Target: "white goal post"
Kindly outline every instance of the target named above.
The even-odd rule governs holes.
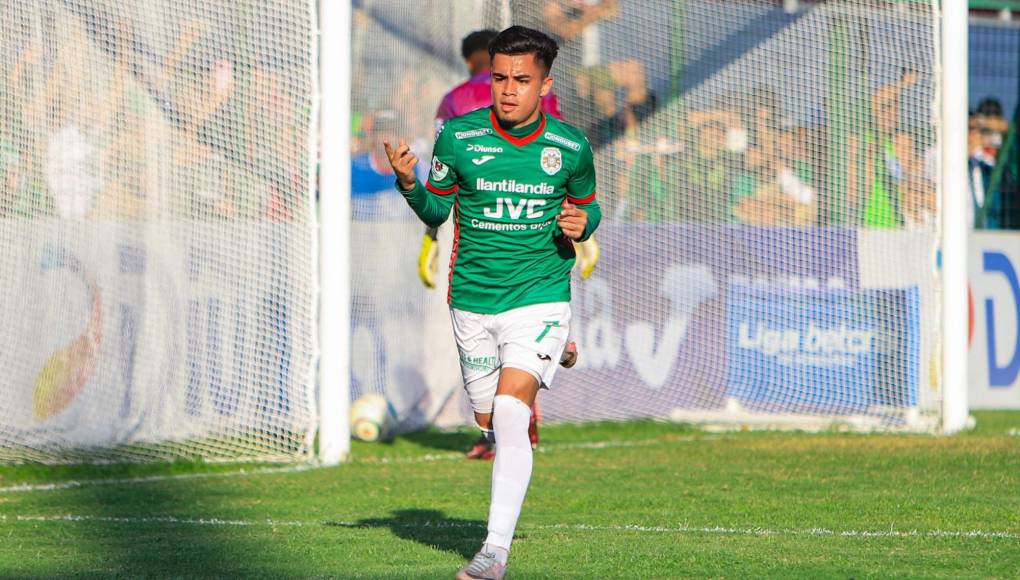
[[[966,222],[968,198],[960,193],[969,190],[966,159],[968,95],[968,6],[966,0],[943,0],[941,8],[941,77],[954,81],[941,83],[939,115],[943,133],[941,141],[941,196],[943,223],[943,339],[944,343],[943,376],[943,433],[954,433],[967,428],[969,419],[967,398],[968,386],[968,314],[963,305],[968,304],[968,236],[971,226]]]
[[[346,224],[350,223],[350,144],[351,62],[351,7],[349,2],[319,2],[320,26],[320,101],[321,131],[320,208],[319,252],[320,290],[319,330],[320,342],[319,387],[320,418],[319,459],[324,465],[335,465],[350,453],[350,372],[350,234]]]

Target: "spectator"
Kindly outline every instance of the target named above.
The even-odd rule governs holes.
[[[1001,142],[1001,135],[991,128],[976,114],[971,114],[969,120],[968,143],[968,180],[971,199],[969,222],[978,229],[995,229],[999,228],[999,198],[989,187],[996,162],[996,158]]]
[[[436,127],[433,107],[440,102],[447,91],[448,85],[434,75],[414,69],[409,69],[399,74],[399,82],[391,94],[383,103],[393,103],[392,107],[398,109],[401,115],[400,125],[406,131],[405,135],[424,140],[419,145],[424,150],[429,150]],[[378,147],[377,142],[370,145]]]
[[[1005,210],[1002,187],[993,187],[992,180],[997,158],[1005,135],[1009,128],[1009,121],[1004,117],[1001,103],[993,97],[986,97],[979,102],[975,111],[969,118],[968,152],[969,156],[969,180],[974,213],[972,222],[976,228],[997,229],[1004,226],[1004,220],[1009,218],[1003,214]]]
[[[20,155],[8,135],[5,126],[0,131],[0,218],[6,217],[12,213],[16,204],[21,178],[20,161]]]
[[[807,159],[807,153],[800,128],[795,122],[789,119],[775,135],[776,142],[772,144],[763,144],[752,149],[747,155],[749,170],[740,177],[733,190],[734,202],[733,217],[742,222],[761,225],[780,225],[803,226],[815,223],[817,214],[817,191],[814,185],[814,171]]]
[[[986,97],[979,102],[974,115],[970,119],[972,123],[982,129],[986,129],[999,135],[999,140],[993,145],[1000,148],[1002,141],[1001,136],[1007,132],[1009,127],[1009,122],[1004,116],[1001,102],[993,97]]]
[[[637,61],[629,60],[590,67],[579,72],[575,82],[579,97],[592,104],[591,115],[578,121],[585,131],[593,147],[597,148],[605,145],[617,138],[626,135],[632,137],[636,135],[639,123],[655,111],[656,101],[654,93],[648,88],[642,67]],[[621,88],[623,92],[622,102],[616,95]]]
[[[681,178],[681,191],[676,203],[678,221],[700,223],[725,223],[730,220],[731,190],[736,173],[740,166],[739,157],[727,149],[727,125],[720,120],[711,120],[694,128],[694,142],[683,157],[684,172]]]
[[[307,146],[304,125],[310,115],[310,102],[300,99],[291,88],[286,73],[286,64],[266,55],[263,61],[252,68],[248,92],[244,102],[247,127],[253,127],[253,134],[248,142],[248,154],[259,178],[266,183],[264,216],[273,221],[290,220],[306,195],[307,164],[312,161],[302,156]]]
[[[904,226],[908,228],[932,229],[937,226],[936,189],[934,183],[928,176],[927,161],[924,154],[915,149],[916,144],[923,141],[912,134],[905,134],[900,137],[904,142],[899,146],[905,150],[904,177],[902,184],[903,200]]]
[[[107,137],[107,128],[98,123],[99,98],[86,89],[87,83],[84,75],[88,60],[88,40],[83,31],[76,27],[71,30],[58,46],[54,65],[47,80],[46,97],[41,105],[47,136],[42,155],[44,181],[57,216],[67,219],[77,219],[85,217],[93,207],[102,182],[100,158],[102,141]]]
[[[578,86],[572,81],[584,66],[597,64],[597,54],[593,63],[590,54],[587,60],[582,36],[596,31],[591,27],[601,21],[615,18],[619,12],[619,0],[511,0],[515,23],[545,31],[559,44],[557,67],[560,72],[559,78],[566,82],[557,82],[556,87],[564,117],[575,125],[593,116],[590,104],[580,93]]]
[[[177,177],[179,190],[184,192],[188,205],[183,208],[185,214],[197,219],[218,219],[235,217],[237,205],[228,169],[229,163],[223,153],[237,147],[238,143],[226,141],[217,129],[222,125],[227,124],[221,116],[212,119],[230,99],[234,92],[234,69],[230,60],[222,59],[213,63],[211,67],[196,79],[196,85],[187,96],[182,95],[177,106],[182,115],[174,125],[178,130],[172,136],[176,143]],[[181,41],[190,36],[186,31]]]
[[[619,183],[619,201],[614,213],[621,221],[656,223],[675,223],[681,220],[679,198],[676,188],[683,165],[682,144],[665,136],[660,136],[654,144],[641,146],[636,140],[628,140],[619,148],[624,153],[617,156],[626,168],[622,173]]]
[[[23,174],[21,154],[17,146],[17,137],[19,133],[16,123],[17,97],[22,96],[18,86],[20,74],[16,68],[7,76],[9,91],[0,91],[0,220],[13,214],[17,203],[19,190]]]
[[[848,178],[849,190],[848,203],[850,211],[856,215],[856,221],[869,228],[893,228],[905,225],[904,203],[905,193],[908,187],[914,187],[907,180],[921,174],[912,136],[900,126],[900,100],[902,93],[917,82],[917,73],[906,69],[899,80],[878,88],[872,96],[872,125],[860,136],[852,135],[848,137]]]
[[[634,181],[631,176],[640,178],[640,173],[635,173],[633,163],[641,157],[631,154],[636,149],[640,123],[655,111],[656,105],[655,95],[645,86],[645,77],[639,64],[634,60],[590,67],[580,72],[576,81],[576,87],[589,105],[589,113],[577,122],[588,136],[593,147],[608,148],[609,155],[600,156],[597,161],[597,169],[606,190],[615,194],[607,200],[607,210],[630,219],[635,219],[637,214],[627,217],[627,212],[637,207],[627,208],[628,189],[644,186],[638,181]],[[623,99],[618,98],[618,91],[623,88]]]
[[[750,150],[755,148],[770,147],[775,146],[780,126],[780,120],[778,100],[774,90],[765,86],[759,86],[750,91],[738,95],[736,106],[736,122],[732,118],[733,113],[727,113],[729,117],[725,119],[727,123],[731,128],[730,140],[742,138],[745,144],[745,149]],[[762,156],[770,159],[774,156],[769,152],[763,152]]]

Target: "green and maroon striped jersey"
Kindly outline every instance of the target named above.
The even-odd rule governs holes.
[[[574,251],[555,221],[565,199],[588,212],[588,223],[583,239],[587,239],[597,227],[602,215],[596,197],[595,171],[591,146],[578,129],[543,113],[533,125],[512,131],[501,129],[489,107],[449,120],[437,135],[428,182],[402,193],[415,213],[429,226],[439,226],[454,211],[455,235],[451,267],[449,302],[454,308],[488,315],[532,304],[570,300],[570,272],[574,263]]]

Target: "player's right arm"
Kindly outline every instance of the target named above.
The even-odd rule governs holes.
[[[418,276],[426,288],[432,289],[436,287],[435,279],[438,272],[438,226],[427,226],[422,240],[418,263]],[[435,120],[435,128],[437,136],[441,131],[445,122],[453,117],[453,92],[451,91],[442,100],[437,110]]]
[[[438,227],[448,218],[454,201],[454,195],[458,189],[457,178],[454,168],[454,147],[450,141],[448,132],[440,132],[435,145],[430,175],[427,184],[423,186],[417,178],[414,170],[418,160],[403,139],[395,149],[388,141],[384,145],[387,155],[397,177],[396,186],[411,208],[427,226]]]

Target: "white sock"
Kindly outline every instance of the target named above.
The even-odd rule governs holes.
[[[506,564],[508,560],[508,550],[500,547],[487,544],[483,544],[483,552],[495,555],[497,561],[503,564]]]
[[[488,536],[484,542],[490,546],[509,550],[517,522],[530,480],[533,458],[528,432],[531,410],[525,403],[510,395],[499,395],[494,398],[492,422],[496,437],[495,458],[493,468],[491,500],[488,524]]]

